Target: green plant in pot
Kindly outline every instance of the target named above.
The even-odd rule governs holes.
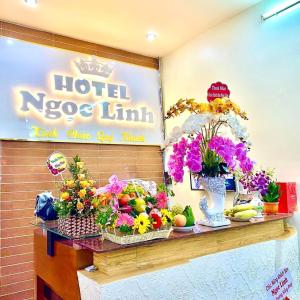
[[[264,207],[264,213],[268,215],[271,214],[277,214],[278,212],[278,200],[280,196],[279,185],[278,185],[273,181],[271,181],[268,186],[267,192],[266,193],[263,197]]]

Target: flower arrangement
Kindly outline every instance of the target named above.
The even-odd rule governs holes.
[[[268,187],[268,186],[272,180],[273,176],[273,172],[269,170],[257,170],[245,175],[241,175],[239,179],[239,181],[247,192],[247,193],[258,192],[259,192],[261,196],[263,196],[267,193]]]
[[[244,126],[242,126],[239,119],[247,120],[247,115],[233,102],[227,98],[218,98],[208,103],[201,103],[197,102],[193,99],[181,99],[167,111],[165,119],[168,119],[179,115],[185,111],[189,111],[191,114],[181,127],[175,127],[166,142],[167,147],[173,143],[173,152],[170,157],[168,164],[169,172],[175,182],[182,182],[184,174],[185,165],[192,173],[196,173],[203,177],[215,177],[240,170],[245,174],[250,173],[253,168],[253,162],[247,155],[251,144],[248,139],[248,135]],[[237,143],[230,138],[221,136],[221,127],[226,127],[230,129],[232,134],[238,141]]]
[[[59,198],[54,203],[54,207],[57,212],[59,217],[79,216],[78,217],[88,216],[95,213],[98,206],[99,206],[100,202],[96,194],[95,181],[88,179],[88,171],[84,168],[84,164],[78,156],[75,156],[72,163],[69,164],[69,170],[72,176],[73,177],[64,180],[60,189],[60,194]]]
[[[142,235],[159,231],[166,231],[169,235],[169,230],[171,226],[173,218],[171,213],[167,208],[168,195],[164,188],[161,186],[157,189],[155,194],[151,194],[141,185],[134,183],[134,181],[125,183],[117,178],[118,177],[114,175],[109,178],[109,184],[102,188],[98,189],[97,192],[101,198],[102,193],[109,194],[110,196],[105,205],[101,206],[97,217],[97,223],[103,233],[109,233],[119,237],[126,236],[131,236]]]
[[[264,202],[263,205],[264,214],[276,214],[278,211],[278,203],[280,195],[280,190],[279,185],[275,183],[274,176],[274,170],[265,170],[256,170],[249,174],[241,176],[239,180],[247,194],[253,194],[257,193],[257,196],[259,200]]]

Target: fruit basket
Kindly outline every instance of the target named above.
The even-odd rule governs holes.
[[[102,205],[99,209],[98,217],[96,221],[102,233],[102,238],[106,239],[118,244],[125,245],[157,239],[168,238],[171,231],[173,218],[172,214],[167,208],[168,192],[166,188],[162,185],[158,187],[152,182],[143,182],[139,180],[121,181],[114,175],[109,178],[109,184],[99,189],[98,191],[100,199],[105,199],[106,205]]]

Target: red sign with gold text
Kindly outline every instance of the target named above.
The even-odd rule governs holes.
[[[210,102],[217,98],[229,97],[230,95],[230,90],[229,90],[227,85],[223,83],[219,82],[218,82],[211,84],[211,85],[207,92],[207,100]]]

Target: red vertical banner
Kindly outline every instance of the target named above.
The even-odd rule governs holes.
[[[279,182],[277,183],[280,187],[280,192],[279,205],[278,209],[280,213],[292,213],[297,210],[297,198],[296,183],[294,182]]]

